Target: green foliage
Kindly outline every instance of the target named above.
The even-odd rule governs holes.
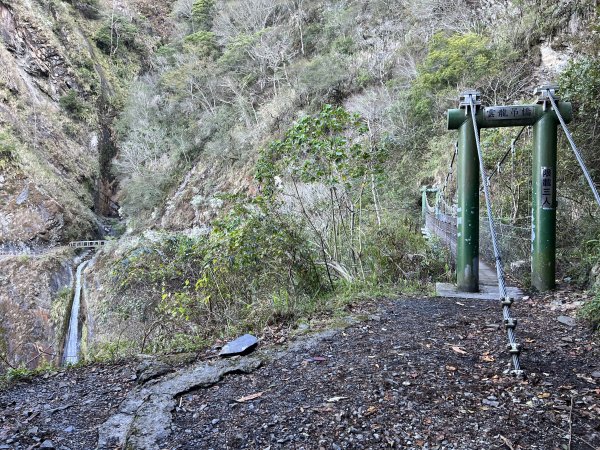
[[[95,20],[99,19],[101,17],[100,10],[100,4],[99,0],[65,0],[74,6],[85,18]]]
[[[435,103],[436,97],[448,90],[455,92],[462,87],[476,83],[485,75],[496,72],[500,66],[500,62],[489,40],[485,37],[471,32],[462,34],[456,33],[449,35],[443,32],[438,32],[431,39],[427,55],[418,68],[418,75],[411,88],[411,97],[414,115],[418,117],[430,117],[436,112]]]
[[[188,51],[193,52],[201,58],[209,57],[216,54],[217,48],[215,34],[211,32],[201,30],[189,35],[184,38],[184,48]]]
[[[448,280],[451,266],[450,255],[443,245],[429,245],[424,239],[422,235],[414,232],[414,226],[409,220],[389,220],[392,218],[387,216],[383,226],[366,235],[364,246],[372,278],[379,283],[392,284],[396,283],[400,280],[406,280],[418,284],[435,280]]]
[[[339,96],[350,91],[352,84],[352,76],[350,68],[351,62],[351,58],[347,55],[332,53],[333,54],[317,55],[307,63],[299,65],[297,69],[300,71],[298,78],[298,88],[308,102],[311,99],[315,99],[318,106],[322,104],[324,99],[330,102],[334,102],[338,103],[342,100]]]
[[[596,330],[600,329],[600,290],[598,290],[592,299],[588,300],[584,305],[579,311],[578,313],[580,317],[589,322],[592,327]]]
[[[329,186],[340,184],[349,186],[352,180],[363,177],[368,174],[381,173],[387,153],[381,148],[368,146],[366,140],[367,126],[358,115],[347,112],[344,108],[325,104],[318,115],[304,117],[288,130],[282,140],[277,140],[261,151],[259,160],[256,167],[256,179],[264,184],[266,192],[273,193],[275,175],[286,173],[295,179],[306,183],[323,182]]]
[[[475,81],[488,72],[494,70],[495,65],[494,54],[489,41],[486,37],[472,33],[446,35],[445,33],[438,32],[432,38],[427,56],[419,68],[419,84],[424,88],[432,92],[449,87],[455,88],[460,84]]]
[[[71,288],[66,287],[59,290],[56,294],[51,304],[50,319],[51,322],[55,331],[56,342],[60,345],[63,341],[64,337],[68,331],[69,317],[68,313],[72,298],[73,292]]]
[[[295,316],[321,289],[321,272],[316,266],[301,234],[294,224],[270,213],[259,203],[239,204],[227,215],[216,221],[208,236],[194,239],[178,235],[133,250],[116,264],[113,274],[120,290],[136,290],[139,296],[148,298],[148,313],[154,310],[166,322],[187,322],[192,324],[196,339],[233,327],[240,330],[258,328],[273,320],[287,320]],[[158,333],[153,339],[154,350],[174,345],[175,334],[171,337]]]
[[[356,45],[352,37],[348,37],[340,36],[334,40],[332,44],[332,48],[336,51],[340,53],[349,55],[353,53],[356,49]]]
[[[194,28],[205,31],[209,31],[212,27],[213,18],[215,1],[213,0],[194,0],[192,7],[192,17]]]
[[[65,95],[61,96],[59,100],[59,104],[69,115],[75,119],[80,120],[84,119],[87,112],[87,107],[84,102],[80,99],[78,94],[76,90],[70,89]]]
[[[36,368],[34,369],[30,369],[23,365],[20,365],[16,367],[9,367],[4,373],[0,375],[0,388],[5,388],[19,381],[26,381],[30,380],[34,377],[46,373],[56,371],[56,367],[52,364],[46,361]]]
[[[380,181],[385,178],[383,171],[389,155],[385,146],[368,138],[369,129],[364,120],[340,107],[325,105],[317,115],[303,117],[289,129],[281,140],[277,140],[261,151],[256,167],[256,177],[262,184],[263,191],[275,209],[283,184],[291,182],[295,190],[285,192],[285,203],[300,214],[302,223],[318,244],[314,250],[326,267],[330,283],[335,290],[340,283],[391,283],[411,279],[417,283],[441,276],[447,271],[447,259],[440,253],[429,251],[422,237],[414,232],[416,228],[413,223],[400,224],[401,215],[381,214],[377,192]]]
[[[23,366],[20,366],[15,368],[9,368],[6,372],[3,378],[6,383],[11,383],[19,381],[29,380],[35,375],[34,371]]]
[[[561,89],[561,93],[566,98],[576,102],[582,117],[577,119],[585,119],[585,115],[593,114],[600,110],[600,107],[595,99],[600,98],[600,58],[590,57],[585,57],[579,60],[571,62],[561,75],[559,83]]]
[[[108,18],[95,34],[94,39],[98,48],[107,55],[111,56],[124,54],[126,50],[137,50],[136,36],[138,32],[137,27],[126,18],[121,16],[116,16],[113,18]]]
[[[577,243],[579,245],[571,245],[558,251],[558,257],[561,265],[567,268],[566,273],[573,281],[577,285],[583,288],[587,287],[594,281],[591,277],[593,271],[600,269],[600,230],[597,223],[588,224],[584,222],[580,222],[577,237],[582,241]]]
[[[219,61],[220,65],[228,69],[236,72],[240,72],[240,66],[247,66],[248,52],[251,47],[256,41],[260,37],[259,33],[250,34],[240,33],[231,39],[228,43]]]
[[[12,134],[6,131],[0,131],[0,170],[6,170],[9,166],[13,166],[17,164],[18,160],[18,145]]]
[[[559,246],[563,247],[560,253],[567,273],[581,285],[585,286],[589,280],[590,270],[600,261],[600,233],[598,208],[590,189],[567,143],[563,140],[565,150],[558,162],[558,189],[566,200],[557,211],[559,215],[558,220],[568,225],[559,227],[558,232]],[[596,131],[600,114],[600,106],[596,100],[600,94],[600,58],[594,53],[584,55],[579,59],[571,62],[561,76],[559,82],[561,89],[559,96],[572,102],[574,107],[574,120],[569,126],[571,132],[593,180],[597,183],[600,176],[600,154],[598,150],[600,143],[600,136]],[[596,52],[600,45],[600,39],[590,39],[590,52]]]

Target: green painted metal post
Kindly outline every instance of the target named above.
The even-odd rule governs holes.
[[[427,190],[426,186],[421,188],[422,196],[422,222],[424,228],[426,225],[427,205]]]
[[[548,100],[548,89],[555,96],[557,90],[556,86],[541,86],[535,92],[539,97],[537,104],[482,107],[477,110],[476,119],[478,128],[491,128],[521,126],[534,126],[534,147],[532,187],[533,191],[532,220],[532,285],[540,291],[552,289],[555,283],[556,217],[556,157],[558,120]],[[459,108],[448,111],[448,130],[459,130],[459,147],[457,184],[459,200],[458,208],[457,271],[457,280],[458,288],[470,291],[476,290],[478,278],[478,250],[479,239],[478,206],[479,166],[471,120],[465,113],[465,93],[461,95],[461,104]],[[572,121],[572,105],[568,102],[558,102],[557,106],[566,123]]]
[[[532,242],[531,246],[532,260],[532,269],[531,276],[532,286],[539,291],[546,291],[555,288],[556,262],[556,181],[557,159],[557,127],[558,123],[555,113],[548,108],[542,116],[533,127],[533,138],[534,142],[533,153],[532,180]]]
[[[467,292],[477,292],[479,288],[479,168],[478,156],[475,138],[475,133],[471,121],[465,120],[459,128],[457,171],[458,206],[457,211],[457,255],[456,260],[457,286],[459,290]]]

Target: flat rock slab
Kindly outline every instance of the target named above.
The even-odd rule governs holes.
[[[260,367],[262,359],[247,357],[235,360],[220,360],[211,364],[200,363],[170,374],[154,382],[150,382],[131,391],[120,405],[117,413],[108,418],[98,429],[97,450],[106,450],[118,448],[125,448],[133,450],[159,450],[158,441],[168,438],[171,434],[172,412],[176,406],[176,396],[194,389],[205,388],[213,385],[220,381],[225,375],[235,373],[249,373]]]
[[[497,285],[480,285],[480,292],[471,293],[459,291],[455,285],[450,283],[436,283],[436,297],[471,299],[484,300],[499,300],[499,291]],[[520,299],[523,294],[519,288],[515,287],[506,287],[508,295],[516,299]]]
[[[258,343],[258,339],[254,336],[249,334],[245,334],[224,346],[219,354],[219,356],[225,357],[248,354],[255,349]]]
[[[559,316],[557,319],[558,322],[562,324],[570,327],[574,327],[576,325],[576,321],[574,318],[567,316]]]

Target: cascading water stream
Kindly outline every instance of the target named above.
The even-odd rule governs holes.
[[[82,288],[83,271],[89,260],[83,262],[77,267],[74,297],[72,305],[68,330],[64,348],[63,359],[65,365],[70,364],[76,364],[79,359],[79,319],[80,303]]]

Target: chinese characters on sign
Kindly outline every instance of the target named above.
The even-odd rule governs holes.
[[[532,118],[534,115],[534,108],[531,106],[497,106],[493,107],[488,107],[484,108],[484,115],[485,119],[502,120],[520,119],[527,118]]]
[[[541,166],[541,207],[546,210],[550,209],[554,209],[553,194],[553,185],[554,183],[553,170],[551,167],[547,167]]]

